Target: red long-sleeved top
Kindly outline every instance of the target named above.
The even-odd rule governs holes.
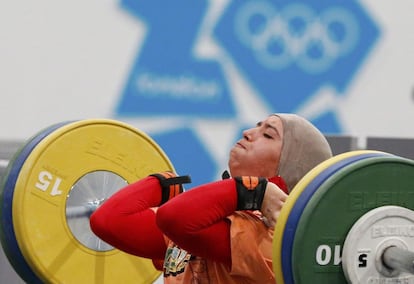
[[[95,234],[108,243],[117,248],[131,254],[151,259],[156,264],[163,261],[167,247],[164,235],[173,241],[180,247],[194,255],[222,263],[230,268],[231,262],[230,223],[226,217],[235,212],[237,204],[237,193],[234,179],[228,179],[214,182],[199,186],[175,197],[159,207],[161,200],[161,188],[158,181],[155,177],[150,176],[129,185],[117,192],[92,214],[90,220],[91,228]],[[286,186],[281,178],[277,177],[269,180],[287,192]]]

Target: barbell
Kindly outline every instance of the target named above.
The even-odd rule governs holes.
[[[5,253],[13,267],[23,280],[30,283],[152,283],[161,275],[153,266],[151,261],[124,253],[105,243],[93,234],[89,226],[89,215],[110,196],[125,185],[155,172],[174,169],[166,154],[147,134],[125,123],[108,119],[90,119],[79,121],[63,122],[46,128],[29,139],[17,152],[9,162],[3,178],[0,207],[1,241]],[[414,161],[379,151],[360,150],[340,154],[320,164],[301,179],[288,198],[278,220],[274,232],[273,253],[273,269],[278,284],[291,283],[414,283],[414,235]]]

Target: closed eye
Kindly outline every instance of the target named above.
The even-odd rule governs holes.
[[[273,139],[273,136],[272,136],[268,134],[264,133],[264,137],[268,139]]]

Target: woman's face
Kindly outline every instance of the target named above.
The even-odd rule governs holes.
[[[271,177],[275,176],[278,170],[283,140],[283,127],[281,119],[278,116],[272,115],[257,124],[256,127],[248,129],[243,132],[243,138],[236,143],[231,150],[228,164],[230,172],[232,176],[241,176],[246,175],[267,177]]]

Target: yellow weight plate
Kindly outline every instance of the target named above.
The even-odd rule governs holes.
[[[273,270],[275,274],[276,283],[281,284],[285,284],[285,280],[283,276],[282,259],[282,244],[283,236],[289,216],[297,200],[303,191],[309,184],[312,181],[327,168],[345,159],[356,156],[374,153],[382,153],[384,152],[369,150],[356,150],[337,155],[321,163],[315,167],[310,171],[301,179],[290,193],[280,213],[275,227],[272,247],[273,253]]]
[[[40,141],[32,151],[23,165],[17,179],[13,201],[13,222],[17,241],[24,257],[35,273],[44,283],[151,283],[161,275],[153,266],[150,260],[133,256],[111,248],[104,250],[95,250],[81,243],[68,226],[66,208],[71,189],[84,177],[94,173],[108,173],[123,179],[127,183],[131,183],[152,173],[167,170],[175,170],[162,149],[146,134],[124,123],[107,119],[93,119],[70,123],[59,128]]]

